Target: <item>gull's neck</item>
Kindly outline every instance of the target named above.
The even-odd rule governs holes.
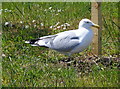
[[[79,26],[78,29],[85,28],[83,29],[88,29],[89,31],[90,27],[84,26]]]
[[[78,29],[82,28],[89,29],[90,29],[90,26],[86,26],[85,24],[85,26],[80,24],[79,25]]]

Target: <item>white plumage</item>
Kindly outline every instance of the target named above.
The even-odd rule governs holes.
[[[99,26],[88,19],[82,19],[79,24],[79,28],[75,30],[71,30],[62,32],[54,35],[52,35],[41,37],[37,39],[28,41],[25,41],[25,43],[28,43],[32,45],[33,46],[40,46],[47,47],[62,53],[67,55],[71,55],[71,54],[80,52],[87,48],[92,41],[93,36],[93,32],[90,27],[93,27],[91,26],[99,28]]]

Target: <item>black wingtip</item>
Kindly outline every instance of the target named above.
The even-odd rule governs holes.
[[[32,39],[34,40],[25,41],[25,43],[32,44],[33,44],[40,39]]]

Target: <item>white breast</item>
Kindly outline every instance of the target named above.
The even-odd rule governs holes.
[[[79,40],[80,44],[75,48],[71,51],[71,55],[73,53],[77,53],[82,51],[88,47],[92,41],[93,36],[93,32],[90,28],[89,30],[87,29],[84,29],[80,30],[75,34],[80,37]]]

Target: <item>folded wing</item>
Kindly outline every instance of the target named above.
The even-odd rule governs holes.
[[[79,37],[77,37],[75,33],[71,30],[72,31],[67,31],[57,34],[59,36],[56,36],[52,42],[50,44],[52,49],[56,50],[60,52],[69,52],[76,47],[76,46],[80,44],[79,41]]]
[[[60,52],[69,52],[75,48],[76,46],[80,44],[79,41],[79,37],[77,36],[76,35],[74,31],[72,29],[71,31],[67,31],[59,33],[55,35],[51,35],[38,38],[38,39],[27,41],[24,43],[28,43],[32,45],[33,46],[41,46],[50,48],[56,50]]]

